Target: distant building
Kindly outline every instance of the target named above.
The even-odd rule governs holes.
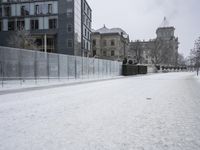
[[[11,36],[18,30],[23,28],[25,30],[30,31],[31,36],[35,38],[39,49],[42,51],[53,52],[64,54],[77,55],[88,55],[91,49],[91,22],[92,14],[91,9],[86,0],[11,0],[1,0],[0,5],[0,45],[4,46],[8,46],[8,42],[9,36]]]
[[[112,29],[107,28],[104,24],[104,27],[94,31],[93,32],[91,36],[92,38],[92,52],[91,56],[94,57],[102,58],[103,59],[118,60],[122,60],[127,56],[129,43],[129,37],[127,33],[123,30],[119,28],[110,28]]]
[[[156,31],[157,37],[154,39],[147,41],[140,41],[130,42],[129,54],[129,58],[134,60],[135,62],[145,64],[152,64],[171,65],[177,65],[178,53],[178,48],[179,44],[178,39],[174,34],[175,28],[170,26],[168,26],[168,23],[165,17],[164,20],[161,26]]]

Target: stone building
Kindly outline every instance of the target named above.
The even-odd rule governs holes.
[[[129,43],[129,37],[127,33],[123,30],[119,28],[110,28],[112,29],[107,28],[104,24],[104,27],[92,32],[91,38],[92,40],[92,52],[90,56],[104,59],[117,60],[121,61],[127,56]]]
[[[36,39],[36,43],[39,50],[44,51],[64,54],[77,55],[88,55],[91,49],[91,23],[92,13],[91,9],[86,0],[0,0],[0,46],[9,46],[9,37],[11,36],[21,29],[25,30],[30,33],[33,38]]]
[[[161,26],[156,31],[157,38],[147,41],[139,41],[130,42],[129,50],[128,55],[129,59],[133,59],[135,62],[143,64],[151,64],[170,65],[177,65],[178,53],[178,44],[179,46],[178,38],[174,36],[175,28],[173,27],[168,25],[166,18],[164,18],[164,20]]]

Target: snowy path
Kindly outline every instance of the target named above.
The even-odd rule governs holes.
[[[4,95],[0,96],[0,150],[200,150],[200,85],[194,77],[193,73],[169,73],[167,74],[161,74],[99,82],[66,87],[21,93]]]

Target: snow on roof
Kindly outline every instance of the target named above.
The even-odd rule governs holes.
[[[94,31],[101,34],[105,34],[114,33],[123,34],[123,36],[127,38],[128,36],[128,35],[123,29],[119,28],[112,28],[110,29],[108,28],[104,25],[103,27],[97,30]]]

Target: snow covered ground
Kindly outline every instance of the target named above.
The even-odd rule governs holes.
[[[200,83],[193,73],[167,73],[165,74],[159,74],[136,77],[124,78],[116,80],[104,81],[71,86],[19,93],[2,95],[0,97],[0,150],[200,150]]]

